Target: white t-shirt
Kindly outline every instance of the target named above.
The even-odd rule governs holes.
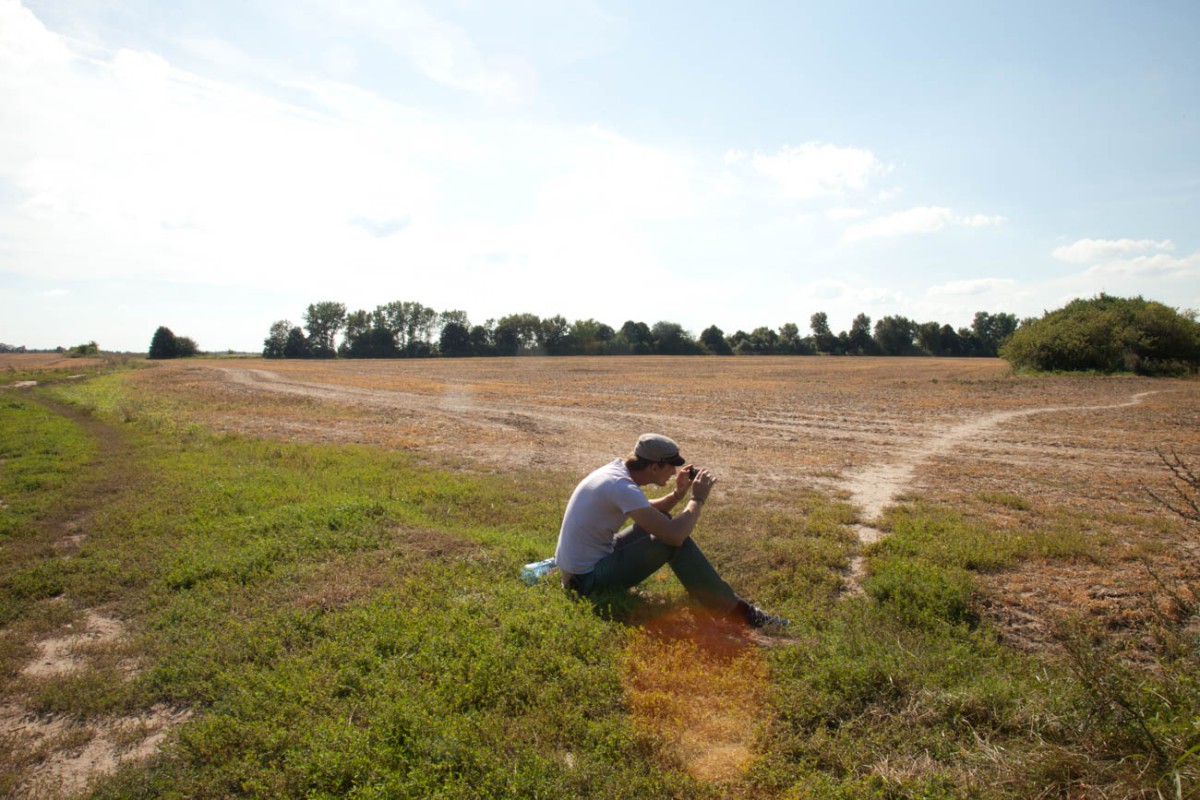
[[[637,509],[650,507],[650,501],[637,485],[620,458],[591,473],[578,484],[568,503],[561,527],[555,556],[558,568],[575,576],[592,572],[596,563],[613,551],[613,539],[631,512]]]

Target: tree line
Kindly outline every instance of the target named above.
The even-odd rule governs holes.
[[[794,322],[775,329],[764,326],[727,335],[714,324],[695,337],[677,323],[662,320],[651,325],[629,319],[618,329],[591,318],[569,322],[560,315],[543,319],[531,313],[514,314],[473,326],[464,310],[438,312],[418,302],[400,301],[348,313],[344,304],[326,301],[309,305],[303,316],[303,327],[285,319],[272,323],[262,351],[266,358],[399,358],[546,355],[919,355],[950,357],[1003,357],[1016,369],[1037,371],[1080,370],[1150,374],[1176,374],[1200,371],[1200,324],[1196,310],[1181,311],[1140,297],[1124,298],[1101,294],[1095,298],[1074,300],[1065,307],[1019,321],[1013,314],[976,312],[970,327],[954,328],[934,322],[919,323],[900,315],[885,316],[873,324],[866,314],[856,315],[849,330],[834,334],[823,311],[810,316],[810,334],[803,336]],[[197,343],[162,326],[153,334],[149,358],[175,358],[197,354]]]
[[[660,321],[651,324],[627,319],[618,329],[591,318],[572,322],[560,315],[545,318],[529,313],[513,314],[473,325],[464,310],[437,311],[418,302],[398,301],[348,313],[343,303],[327,301],[310,304],[303,314],[303,326],[286,319],[272,323],[262,351],[266,358],[395,358],[545,355],[868,355],[997,356],[1001,346],[1020,326],[1014,314],[977,312],[970,327],[956,328],[934,322],[919,323],[900,315],[886,316],[873,323],[866,314],[858,314],[849,330],[834,334],[825,312],[814,313],[809,319],[810,334],[803,334],[796,323],[787,323],[776,329],[764,326],[728,335],[714,324],[695,337],[676,322]]]

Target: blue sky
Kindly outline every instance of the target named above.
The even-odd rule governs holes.
[[[676,321],[695,334],[714,323],[727,332],[794,322],[807,332],[812,313],[824,310],[836,332],[861,313],[967,326],[977,310],[1035,316],[1077,297],[1138,294],[1181,309],[1200,309],[1200,6],[1194,2],[639,3],[596,0],[366,0],[0,1],[0,342],[40,349],[95,340],[105,349],[144,351],[159,324],[196,340],[203,350],[259,350],[272,321],[300,321],[307,304],[328,299],[367,309],[398,299],[467,312],[473,323],[519,311],[609,323]]]

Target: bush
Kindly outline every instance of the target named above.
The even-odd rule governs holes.
[[[94,340],[87,343],[77,345],[68,350],[66,355],[73,358],[80,357],[88,357],[98,355],[100,351],[98,345]]]
[[[1169,374],[1187,371],[1195,372],[1200,365],[1200,325],[1191,313],[1183,314],[1158,302],[1135,298],[1121,298],[1102,294],[1089,300],[1077,299],[1066,306],[1022,325],[1000,349],[1000,353],[1015,369],[1117,372],[1135,372],[1141,374]]]
[[[161,325],[154,333],[148,354],[149,359],[166,359],[186,357],[196,355],[198,351],[197,343],[189,337],[181,336],[177,337],[170,329]]]

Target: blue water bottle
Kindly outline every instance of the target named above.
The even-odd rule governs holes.
[[[557,565],[554,556],[543,560],[526,564],[523,568],[521,573],[521,577],[524,583],[531,585],[536,584],[542,577],[553,569]]]

